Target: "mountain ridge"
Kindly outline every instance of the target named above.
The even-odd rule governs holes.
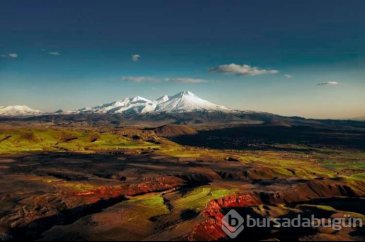
[[[38,110],[34,109],[31,108],[25,105],[14,105],[10,106],[0,106],[0,116],[34,116],[42,114],[42,112]]]
[[[203,111],[212,112],[216,111],[227,112],[232,112],[234,111],[224,106],[215,104],[199,97],[189,91],[183,91],[171,96],[165,95],[153,100],[148,99],[140,96],[130,98],[126,98],[122,100],[100,105],[95,107],[78,109],[74,113],[88,113],[121,114],[135,114],[158,113],[177,113],[192,112]]]
[[[152,120],[156,121],[160,120],[174,120],[177,122],[190,123],[188,122],[201,123],[214,121],[223,122],[239,122],[243,120],[249,120],[250,123],[266,122],[283,125],[290,125],[291,121],[287,119],[294,120],[306,120],[306,123],[311,125],[312,121],[317,119],[276,115],[272,113],[238,110],[230,109],[224,106],[218,105],[203,99],[188,91],[183,91],[171,96],[165,95],[153,100],[138,96],[107,103],[92,107],[87,107],[71,111],[65,111],[61,109],[54,112],[42,112],[24,105],[0,106],[0,117],[4,118],[29,117],[33,116],[37,119],[42,119],[41,116],[45,116],[45,119],[59,116],[61,121],[63,116],[75,116],[69,119],[83,119],[74,117],[81,115],[86,115],[84,118],[96,115],[94,119],[106,120],[121,119],[128,121],[147,121]],[[365,122],[365,117],[353,119],[346,119],[349,121]],[[328,122],[335,119],[321,120]],[[105,117],[110,115],[110,118]]]

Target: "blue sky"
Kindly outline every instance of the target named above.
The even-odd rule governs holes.
[[[66,110],[95,105],[135,95],[153,98],[166,94],[173,94],[182,90],[190,90],[203,98],[237,109],[264,111],[286,115],[299,115],[307,117],[332,118],[351,118],[365,115],[365,16],[365,2],[361,0],[340,1],[336,0],[297,1],[286,0],[224,1],[191,0],[179,1],[164,0],[104,1],[58,0],[49,1],[1,0],[0,8],[0,105],[24,104],[47,111],[61,108]]]

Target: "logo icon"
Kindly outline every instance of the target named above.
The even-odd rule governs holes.
[[[232,209],[223,217],[222,222],[222,229],[231,239],[235,239],[244,229],[244,218],[236,211]]]

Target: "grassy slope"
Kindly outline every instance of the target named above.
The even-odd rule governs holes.
[[[293,175],[289,170],[295,170],[295,175],[304,178],[311,178],[318,175],[335,176],[339,175],[350,177],[356,179],[364,179],[365,167],[363,162],[365,158],[365,152],[344,149],[340,150],[318,149],[309,152],[291,151],[247,151],[217,150],[186,147],[171,143],[159,145],[154,144],[140,140],[134,140],[112,132],[99,132],[94,129],[59,128],[19,127],[21,128],[0,129],[0,154],[11,154],[33,152],[86,152],[109,151],[124,149],[137,149],[160,148],[160,154],[167,156],[179,158],[206,159],[224,159],[230,156],[238,157],[241,163],[251,165],[261,165],[273,169],[278,177],[289,177]]]
[[[199,211],[204,208],[209,201],[215,199],[227,196],[233,194],[237,191],[234,189],[230,190],[230,189],[221,188],[217,188],[209,186],[203,186],[201,187],[195,188],[195,189],[184,195],[183,196],[172,203],[173,207],[180,210],[187,209],[195,210]]]
[[[319,176],[330,177],[340,176],[359,179],[364,179],[365,175],[365,167],[364,163],[365,157],[365,152],[360,150],[346,149],[315,149],[310,152],[306,151],[280,151],[266,150],[268,151],[259,150],[255,151],[251,150],[222,150],[206,149],[191,147],[184,147],[176,145],[177,146],[161,147],[160,154],[178,158],[186,158],[212,160],[223,160],[229,157],[234,157],[239,160],[242,164],[256,166],[258,165],[269,168],[273,171],[275,176],[283,178],[292,177],[294,171],[296,177],[311,179]]]
[[[92,130],[78,130],[72,129],[64,130],[53,128],[44,129],[38,128],[20,128],[16,129],[12,129],[0,130],[0,154],[6,154],[30,152],[49,152],[51,151],[56,152],[61,151],[82,152],[86,152],[110,150],[115,150],[123,148],[153,148],[157,146],[147,142],[139,141],[134,141],[125,137],[112,133],[98,133]]]

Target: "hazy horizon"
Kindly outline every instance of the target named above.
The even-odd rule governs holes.
[[[188,89],[203,99],[234,109],[269,112],[282,115],[315,118],[350,119],[365,116],[365,20],[363,16],[365,2],[357,0],[343,1],[315,1],[295,2],[287,0],[273,1],[233,1],[228,4],[221,1],[128,1],[109,1],[105,3],[92,0],[85,5],[83,1],[4,1],[0,4],[0,106],[23,105],[49,112],[60,109],[69,110],[98,105],[129,97],[138,96],[154,99],[166,94],[171,95]]]

